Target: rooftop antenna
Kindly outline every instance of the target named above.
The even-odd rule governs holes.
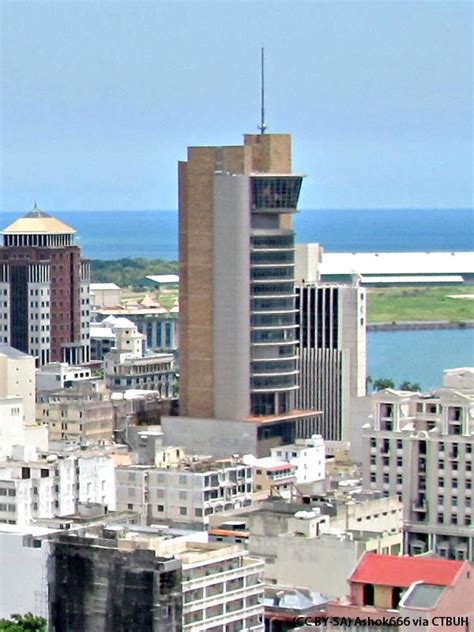
[[[267,127],[265,120],[265,99],[264,101],[265,93],[264,70],[264,49],[262,46],[261,51],[261,119],[260,124],[258,128],[261,134],[264,134]]]

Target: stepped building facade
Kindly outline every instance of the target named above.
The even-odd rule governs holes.
[[[245,135],[243,146],[188,148],[188,160],[179,164],[180,305],[180,411],[183,418],[189,420],[212,420],[253,424],[258,443],[264,442],[268,450],[276,445],[293,442],[296,436],[311,436],[315,430],[315,412],[296,410],[295,396],[298,386],[296,319],[294,269],[294,234],[291,217],[296,211],[303,176],[291,173],[291,136],[284,134]],[[227,426],[225,433],[231,445],[230,433],[235,430],[238,437],[254,434],[249,426],[238,431],[235,426]]]

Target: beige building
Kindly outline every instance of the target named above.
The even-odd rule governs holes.
[[[93,307],[108,308],[113,308],[119,306],[121,303],[121,296],[122,292],[121,288],[114,283],[91,283],[90,285],[91,303]]]
[[[397,495],[403,502],[406,553],[416,554],[432,551],[446,558],[474,561],[473,506],[474,502],[473,489],[474,383],[474,368],[445,370],[443,387],[426,393],[403,392],[390,389],[372,395],[373,415],[364,430],[365,454],[363,471],[365,487],[380,490],[387,495]]]
[[[217,421],[242,422],[234,426],[229,423],[220,437],[230,454],[234,437],[255,434],[267,455],[271,447],[292,442],[296,436],[310,437],[314,432],[315,413],[295,410],[295,393],[297,389],[297,352],[294,277],[294,235],[292,224],[303,177],[291,173],[291,137],[285,134],[245,135],[243,146],[188,148],[188,160],[179,164],[180,300],[180,396],[181,418],[173,420],[175,426],[179,423],[190,440],[185,449],[205,452],[204,440],[208,427]],[[220,446],[210,445],[207,449],[217,453]],[[165,424],[164,429],[166,443],[168,430]]]
[[[102,380],[90,380],[76,383],[74,387],[53,391],[46,391],[38,393],[37,400],[37,419],[48,425],[49,441],[73,442],[96,444],[100,442],[111,442],[114,428],[114,409],[111,399],[111,393]]]
[[[47,449],[48,445],[47,428],[41,424],[37,424],[35,418],[35,362],[34,358],[5,344],[0,344],[0,461],[13,456],[17,458],[34,458],[37,451]]]
[[[203,526],[209,524],[211,516],[220,513],[238,510],[251,505],[253,489],[251,468],[236,459],[230,459],[226,461],[215,461],[209,458],[185,457],[180,448],[166,448],[159,454],[155,455],[157,466],[136,466],[118,467],[116,472],[117,501],[119,510],[129,510],[139,512],[145,524],[168,523]]]
[[[256,497],[256,499],[260,500],[270,496],[276,496],[289,499],[296,494],[296,466],[273,457],[264,457],[257,459],[247,456],[243,458],[252,466],[253,475]]]
[[[340,598],[345,596],[347,584],[346,579],[362,554],[367,551],[380,553],[384,552],[397,555],[401,553],[402,545],[402,531],[391,533],[376,531],[371,531],[366,527],[359,527],[355,529],[337,528],[333,526],[331,517],[322,513],[317,509],[304,511],[300,509],[295,512],[294,505],[280,503],[273,506],[265,504],[262,509],[250,514],[248,520],[250,533],[248,547],[251,555],[265,559],[265,578],[268,583],[304,587],[320,593],[329,598]]]
[[[175,396],[176,386],[176,379],[173,354],[148,354],[144,352],[144,337],[133,322],[123,317],[117,318],[110,316],[106,320],[111,326],[116,337],[115,345],[105,356],[105,368],[107,384],[112,391],[123,391],[131,389],[152,390],[158,392],[162,399],[170,399]]]
[[[35,361],[33,357],[15,349],[5,344],[0,344],[0,399],[12,397],[18,398],[23,401],[23,421],[27,423],[35,422]]]

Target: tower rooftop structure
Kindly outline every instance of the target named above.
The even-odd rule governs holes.
[[[2,231],[3,235],[38,235],[49,234],[62,235],[67,234],[72,236],[76,231],[61,221],[51,216],[38,208],[35,204],[33,209],[22,217],[16,220]]]

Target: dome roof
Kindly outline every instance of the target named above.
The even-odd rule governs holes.
[[[34,208],[28,213],[15,221],[2,231],[4,235],[35,234],[74,234],[76,231],[59,220],[40,210],[35,204]]]

